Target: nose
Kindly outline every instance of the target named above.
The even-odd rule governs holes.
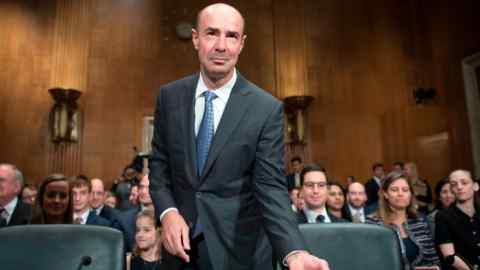
[[[217,40],[215,48],[216,51],[220,51],[221,52],[225,51],[226,45],[226,36],[222,35],[221,34]]]

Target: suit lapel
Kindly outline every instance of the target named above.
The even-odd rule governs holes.
[[[205,178],[224,145],[227,143],[228,139],[233,131],[235,129],[250,105],[246,97],[250,92],[247,86],[247,82],[241,75],[237,73],[238,75],[237,80],[233,88],[218,126],[211,145],[203,173],[200,179],[200,182],[204,182]]]
[[[187,142],[186,157],[190,157],[187,161],[190,177],[186,177],[191,180],[191,184],[195,187],[198,186],[197,164],[196,159],[196,138],[194,129],[195,125],[195,92],[199,77],[198,72],[192,79],[186,82],[183,90],[184,96],[182,100],[189,105],[184,106],[180,116],[182,120],[184,133],[186,136],[185,141]]]

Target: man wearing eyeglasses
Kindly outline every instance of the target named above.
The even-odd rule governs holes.
[[[306,223],[321,223],[344,222],[344,220],[336,217],[328,213],[325,205],[326,203],[328,194],[327,189],[327,184],[328,182],[323,168],[316,164],[311,164],[305,166],[301,173],[301,191],[303,194],[305,202],[305,208],[297,213],[297,219],[299,224]]]

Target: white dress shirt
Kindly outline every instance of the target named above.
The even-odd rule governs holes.
[[[82,219],[80,224],[85,225],[87,221],[89,213],[90,213],[90,209],[89,209],[87,210],[83,213],[79,214],[75,213],[73,215],[73,219],[74,221],[78,218]]]
[[[317,218],[319,215],[323,215],[324,217],[324,223],[331,223],[331,219],[330,219],[325,207],[325,206],[319,210],[321,211],[319,212],[317,212],[310,209],[306,206],[305,206],[303,210],[307,218],[308,223],[317,223]]]
[[[5,210],[4,215],[3,213],[5,220],[6,218],[6,224],[9,224],[12,217],[12,215],[17,205],[18,201],[18,197],[14,197],[8,204],[6,204],[4,208]]]
[[[361,222],[364,223],[365,223],[366,220],[364,211],[364,207],[363,207],[359,209],[352,207],[349,203],[348,206],[351,214],[352,220],[354,216],[357,215],[359,216]]]
[[[235,68],[232,78],[224,85],[217,89],[208,89],[203,79],[202,73],[200,73],[199,78],[195,91],[195,135],[199,134],[198,133],[203,116],[205,107],[205,98],[203,94],[206,91],[214,91],[217,97],[212,100],[213,109],[214,127],[214,132],[215,134],[219,124],[224,111],[232,90],[236,82],[237,78],[237,73]],[[166,213],[173,210],[178,211],[178,208],[171,207],[173,208],[168,208],[162,212],[159,218],[161,220]]]

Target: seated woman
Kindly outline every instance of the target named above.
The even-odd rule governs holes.
[[[448,208],[451,204],[455,202],[455,196],[452,192],[448,177],[442,179],[436,184],[435,189],[435,198],[436,196],[435,204],[435,208],[427,217],[430,228],[433,236],[435,236],[435,217],[440,210]]]
[[[333,182],[329,182],[327,186],[328,186],[328,196],[326,204],[329,213],[340,219],[344,219],[346,221],[345,197],[345,193],[344,189],[339,183]]]
[[[379,207],[378,212],[367,218],[367,222],[381,224],[391,227],[397,231],[403,245],[403,259],[407,261],[411,269],[420,266],[439,266],[439,260],[434,245],[429,227],[425,219],[418,216],[414,202],[413,188],[405,175],[395,172],[388,175],[382,183],[379,193]]]
[[[54,174],[47,176],[41,184],[39,189],[37,203],[32,221],[33,224],[72,224],[72,219],[73,215],[72,212],[71,199],[69,195],[69,183],[66,177],[60,174]]]
[[[133,256],[127,255],[127,265],[130,266],[129,270],[157,270],[161,269],[161,250],[160,229],[157,225],[153,210],[144,210],[137,215],[135,240],[136,244],[133,251]]]

